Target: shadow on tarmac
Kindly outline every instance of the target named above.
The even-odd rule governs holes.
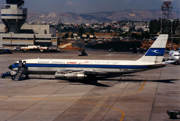
[[[107,82],[108,80],[111,81],[126,82],[145,82],[143,81],[150,82],[154,82],[167,83],[176,83],[173,81],[180,81],[179,79],[168,79],[156,80],[152,80],[138,79],[131,79],[127,78],[129,79],[105,79]]]
[[[122,76],[119,78],[97,78],[97,81],[96,79],[90,80],[59,80],[58,83],[70,83],[74,85],[79,85],[83,84],[88,85],[92,85],[100,87],[111,87],[111,86],[107,84],[104,84],[101,82],[105,81],[109,81],[124,82],[145,82],[143,81],[149,82],[153,82],[168,83],[175,83],[175,81],[179,81],[179,79],[166,79],[156,80],[140,79],[132,78],[136,76],[134,75],[128,75],[126,76]],[[31,77],[30,79],[36,79],[51,80],[58,80],[54,78],[44,78],[40,77],[42,78]],[[29,80],[28,78],[27,80]]]
[[[87,85],[92,85],[100,87],[111,87],[111,86],[104,84],[100,83],[96,80],[66,80],[73,83],[74,82],[75,82],[81,83]]]
[[[79,85],[83,84],[88,85],[92,85],[100,87],[111,87],[111,86],[104,84],[100,83],[96,80],[63,80],[60,79],[58,82],[58,83],[62,83],[62,82],[63,81],[63,83],[68,83],[70,82],[71,83],[74,85]],[[57,80],[59,79],[51,78],[40,78],[32,77],[29,79],[37,79],[50,80]],[[79,83],[81,84],[78,84]]]

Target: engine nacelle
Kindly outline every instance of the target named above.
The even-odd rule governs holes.
[[[61,79],[74,80],[82,80],[87,78],[87,75],[86,75],[82,73],[66,73],[60,72],[56,72],[55,77],[56,78]]]

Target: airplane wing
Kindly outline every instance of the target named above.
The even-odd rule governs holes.
[[[177,60],[174,60],[170,57],[164,57],[163,60],[164,63],[169,64],[173,64],[177,62]]]
[[[178,61],[172,60],[167,60],[169,61],[164,61],[164,63],[169,64],[173,64],[177,62]]]

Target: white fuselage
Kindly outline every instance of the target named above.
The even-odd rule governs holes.
[[[160,63],[158,64],[146,62],[136,61],[125,61],[127,60],[122,61],[116,60],[118,61],[112,60],[76,60],[58,59],[31,59],[27,60],[21,60],[26,62],[26,65],[28,69],[28,74],[52,74],[54,75],[57,71],[61,70],[82,71],[87,71],[94,72],[98,74],[115,74],[130,73],[152,69],[157,67],[164,66],[164,63]],[[17,71],[18,63],[20,62],[17,62],[17,64],[13,64],[12,66],[14,71]]]
[[[15,71],[18,71],[18,66],[20,71],[21,65],[24,67],[26,75],[31,74],[51,74],[55,75],[56,78],[65,79],[82,79],[100,76],[115,76],[120,74],[124,74],[137,72],[162,67],[166,64],[162,62],[168,37],[168,35],[161,34],[153,44],[150,49],[146,52],[144,56],[143,56],[139,59],[135,61],[123,60],[82,60],[62,59],[34,59],[22,60],[22,62],[17,62],[9,67],[11,69]],[[23,61],[23,66],[22,64]]]

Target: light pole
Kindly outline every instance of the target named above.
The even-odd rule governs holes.
[[[171,20],[171,50],[174,50],[173,45],[173,20]]]

